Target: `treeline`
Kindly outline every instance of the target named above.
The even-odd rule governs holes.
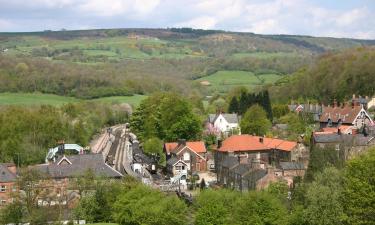
[[[39,58],[23,58],[3,56],[0,55],[0,92],[38,92],[69,96],[80,98],[88,99],[107,96],[141,94],[146,94],[158,91],[174,91],[180,93],[187,93],[190,87],[189,83],[180,78],[188,75],[186,73],[193,67],[188,64],[181,65],[178,60],[166,62],[161,60],[150,60],[149,62],[133,61],[129,60],[118,64],[99,64],[94,66],[80,65],[68,62],[52,62],[48,60]],[[191,65],[200,65],[202,62],[197,61]]]
[[[374,205],[375,185],[373,181],[375,174],[375,149],[371,149],[366,153],[347,162],[343,169],[337,169],[330,164],[326,164],[313,174],[312,179],[303,181],[299,179],[294,179],[294,185],[290,190],[286,183],[282,182],[272,183],[266,190],[241,193],[237,191],[225,189],[217,190],[207,190],[202,184],[200,192],[195,196],[193,203],[179,199],[173,194],[166,194],[141,184],[128,177],[121,181],[114,181],[110,182],[89,176],[77,180],[78,187],[84,191],[83,197],[70,215],[72,219],[84,219],[89,223],[102,222],[114,222],[120,225],[135,224],[153,225],[160,224],[172,225],[177,224],[194,224],[198,225],[209,224],[225,225],[231,224],[286,225],[372,225],[375,220],[375,209]],[[32,207],[25,208],[24,203],[17,201],[1,210],[1,222],[6,223],[37,221],[41,224],[49,219],[49,221],[61,218],[63,210],[53,210],[54,213],[46,213],[45,207],[36,207],[36,199],[29,202]],[[38,190],[28,189],[31,193],[28,197]],[[25,184],[33,184],[28,175],[29,182]],[[55,219],[51,218],[51,214],[55,214]]]
[[[374,71],[375,71],[375,47],[362,47],[360,48],[352,49],[337,53],[327,53],[321,56],[313,65],[304,68],[279,82],[276,86],[272,88],[271,95],[273,99],[284,101],[291,99],[297,99],[301,98],[308,99],[314,99],[329,104],[335,99],[341,102],[348,99],[354,94],[365,96],[373,96],[375,93],[374,85],[375,81]]]
[[[103,126],[127,122],[128,116],[127,111],[124,107],[112,106],[108,104],[90,103],[67,104],[60,107],[44,106],[29,108],[31,107],[6,107],[0,108],[0,162],[14,162],[22,166],[39,163],[43,163],[46,153],[48,149],[56,146],[59,140],[65,140],[65,143],[76,143],[83,146],[87,146],[93,134],[100,131]]]

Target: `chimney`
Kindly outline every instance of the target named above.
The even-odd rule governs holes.
[[[354,93],[352,99],[353,101],[356,97],[356,95]]]
[[[338,128],[337,134],[339,135],[343,134],[341,132],[341,130],[342,129]]]
[[[263,137],[259,137],[259,142],[261,143],[265,142],[264,141]]]
[[[186,139],[179,139],[178,141],[178,145],[181,145],[186,146]]]

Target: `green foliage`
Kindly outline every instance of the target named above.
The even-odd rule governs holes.
[[[195,224],[257,224],[261,225],[272,224],[287,224],[288,218],[286,209],[278,199],[271,194],[264,192],[253,192],[243,193],[227,190],[221,190],[217,191],[207,190],[200,193],[195,204],[196,211]]]
[[[279,118],[289,113],[290,111],[288,107],[288,105],[284,104],[275,104],[277,105],[272,105],[272,111],[274,118],[278,119]]]
[[[374,223],[375,219],[375,183],[374,179],[375,175],[375,149],[371,148],[368,153],[351,160],[348,162],[344,171],[344,178],[343,187],[342,204],[348,216],[348,223],[356,225],[369,225]]]
[[[310,149],[310,159],[307,171],[305,177],[307,181],[311,181],[316,173],[321,172],[327,167],[332,166],[334,166],[338,168],[342,167],[343,161],[339,159],[341,158],[339,156],[339,152],[335,150],[335,146],[328,146],[324,148],[321,148],[317,146],[312,146]]]
[[[235,113],[239,112],[239,104],[236,96],[233,96],[229,104],[228,108],[228,112],[231,113]]]
[[[151,224],[163,224],[167,225],[182,224],[187,224],[187,217],[186,219],[187,208],[185,204],[175,196],[167,196],[163,193],[142,185],[135,187],[128,191],[121,193],[118,197],[118,199],[114,205],[113,217],[116,222],[121,225],[130,224],[142,224],[146,225]]]
[[[253,105],[255,106],[250,107],[246,113],[244,115],[241,121],[241,132],[244,134],[249,134],[264,135],[270,130],[272,123],[267,119],[267,115],[263,108],[258,105]]]
[[[173,93],[160,93],[150,96],[148,99],[144,100],[133,114],[131,120],[131,126],[139,136],[141,139],[145,139],[153,137],[157,137],[160,139],[170,141],[175,141],[181,138],[188,140],[195,140],[200,138],[202,130],[200,121],[197,115],[193,111],[191,106],[187,100]]]
[[[313,182],[308,186],[306,194],[306,204],[307,206],[304,212],[304,217],[307,223],[313,225],[338,224],[342,224],[346,220],[346,216],[344,212],[343,206],[340,200],[342,193],[342,177],[340,173],[336,168],[332,167],[326,167],[322,173],[317,173]]]
[[[328,53],[322,56],[310,67],[300,70],[289,77],[289,81],[285,84],[272,88],[272,95],[274,99],[285,100],[288,98],[292,98],[296,99],[300,97],[316,99],[327,104],[331,103],[334,98],[341,102],[350,98],[353,93],[365,96],[374,96],[375,90],[372,85],[375,81],[375,76],[372,75],[375,68],[375,49],[372,47],[361,47],[359,48],[333,53]]]
[[[160,165],[165,166],[166,160],[165,154],[163,151],[163,143],[159,138],[153,137],[155,138],[151,138],[146,141],[145,142],[143,146],[144,152],[149,155],[154,155],[158,156]]]
[[[84,146],[88,145],[92,135],[100,130],[104,125],[111,124],[111,121],[119,121],[126,122],[125,118],[113,120],[113,118],[120,115],[111,105],[91,103],[67,104],[59,108],[51,106],[44,106],[29,108],[19,106],[3,107],[0,111],[0,149],[0,162],[14,162],[21,165],[26,165],[43,162],[45,157],[45,153],[47,149],[55,146],[58,140],[65,140],[66,143],[76,143]]]
[[[17,224],[21,223],[23,221],[22,219],[24,215],[25,211],[24,207],[20,201],[17,200],[0,209],[0,224],[8,224],[12,223]]]

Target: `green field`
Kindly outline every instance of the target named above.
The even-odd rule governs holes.
[[[108,103],[128,103],[135,106],[139,104],[141,100],[145,99],[147,96],[142,95],[126,96],[119,96],[107,97],[90,100],[83,100],[71,97],[59,96],[50,94],[30,93],[0,93],[0,105],[30,105],[28,106],[35,105],[51,105],[58,106],[63,104],[84,101],[88,101]]]
[[[284,57],[297,57],[298,55],[297,53],[291,52],[247,52],[243,53],[236,53],[232,55],[232,57],[237,58],[242,58],[251,57],[263,59],[273,58]]]
[[[88,224],[85,225],[117,225],[119,224],[111,223],[92,223]]]
[[[269,74],[255,75],[254,73],[245,71],[219,71],[215,73],[197,80],[198,82],[207,81],[211,84],[206,86],[210,92],[215,92],[224,93],[233,88],[237,86],[245,86],[251,89],[253,89],[259,86],[266,84],[273,83],[282,77],[275,74]]]

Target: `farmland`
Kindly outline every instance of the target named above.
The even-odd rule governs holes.
[[[243,71],[220,71],[202,78],[196,80],[205,84],[204,81],[208,81],[204,86],[211,92],[225,93],[232,88],[236,86],[245,86],[252,90],[262,85],[267,84],[273,83],[278,80],[281,76],[274,74],[265,74],[257,75],[251,72]]]

